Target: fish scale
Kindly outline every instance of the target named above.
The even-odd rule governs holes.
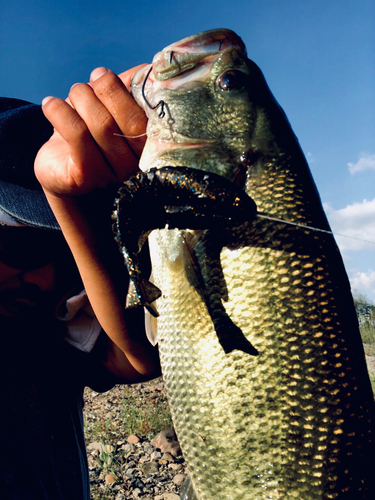
[[[218,229],[213,232],[163,229],[153,231],[149,238],[154,283],[163,293],[156,303],[159,314],[157,328],[162,369],[174,424],[190,473],[198,500],[261,500],[268,499],[331,500],[371,500],[375,498],[373,472],[375,467],[373,437],[374,403],[348,280],[333,236],[258,217],[235,228]],[[145,107],[140,88],[142,83],[148,100],[164,99],[175,122],[167,124],[149,109],[149,136],[141,162],[141,168],[179,165],[214,171],[230,179],[242,161],[246,171],[243,189],[255,202],[259,213],[295,223],[330,230],[303,154],[285,116],[273,98],[260,72],[243,53],[236,52],[230,68],[248,67],[249,86],[228,96],[214,86],[221,71],[225,74],[234,52],[229,48],[209,53],[209,64],[213,65],[204,90],[201,81],[196,90],[161,88],[153,93],[157,72],[150,83],[136,77],[132,87],[137,102]],[[212,321],[221,307],[259,353],[256,357],[238,349],[225,353]],[[214,30],[188,38],[165,49],[169,53],[193,43],[194,50],[223,41],[241,47],[238,36],[227,30]],[[210,138],[218,137],[216,142],[188,148],[188,137],[198,138],[192,127],[195,115],[200,128],[206,119]],[[210,92],[208,114],[204,110],[204,101]],[[208,289],[212,311],[208,307],[204,287]],[[173,85],[177,85],[178,74],[173,74]],[[188,107],[197,102],[203,103],[201,107]],[[253,159],[246,163],[247,151]],[[174,58],[164,57],[165,65]],[[185,136],[186,145],[177,143]],[[189,113],[189,121],[180,115]]]
[[[189,457],[189,466],[199,498],[299,498],[310,499],[339,497],[334,490],[337,480],[335,473],[331,479],[327,472],[327,463],[333,462],[340,453],[339,442],[343,434],[342,399],[348,399],[348,387],[357,390],[350,376],[350,361],[348,349],[343,346],[339,350],[336,342],[344,343],[333,326],[321,331],[321,320],[315,299],[311,301],[310,289],[299,282],[296,288],[279,286],[289,262],[301,265],[299,280],[310,282],[315,271],[307,255],[293,255],[256,248],[254,260],[248,248],[231,252],[226,249],[222,254],[222,263],[228,288],[229,299],[225,306],[228,313],[262,354],[255,358],[239,352],[224,356],[216,339],[208,316],[196,291],[186,283],[182,272],[167,273],[163,270],[169,257],[152,254],[152,262],[159,262],[163,269],[154,267],[154,274],[165,278],[154,283],[169,294],[158,303],[161,321],[160,330],[165,332],[160,347],[164,376],[174,420],[184,454]],[[327,296],[321,313],[325,324],[334,321],[335,313]],[[253,291],[245,297],[239,288],[237,277],[243,274],[243,261],[249,265],[245,289]],[[162,231],[152,235],[151,248],[164,248]],[[249,486],[251,491],[245,497],[242,489],[236,496],[233,484]],[[229,486],[214,480],[218,467]],[[257,266],[268,271],[261,281],[257,272]],[[180,324],[180,331],[172,327],[164,330],[163,321],[170,325]],[[226,469],[220,461],[220,453],[226,453]],[[299,494],[288,491],[297,481]],[[331,293],[329,285],[320,293],[325,296]],[[199,316],[199,331],[192,328]],[[333,491],[322,496],[332,483]],[[322,257],[315,264],[322,269]],[[263,302],[266,308],[264,314],[259,308]],[[171,316],[171,310],[177,311],[176,317]],[[305,289],[307,297],[300,297]],[[239,463],[245,471],[238,471]],[[183,317],[177,312],[184,309]],[[270,296],[274,304],[269,307]]]

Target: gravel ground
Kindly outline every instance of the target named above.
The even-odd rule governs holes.
[[[117,386],[106,393],[100,394],[89,389],[85,389],[85,429],[90,473],[91,495],[92,500],[129,500],[133,499],[150,500],[180,500],[181,485],[187,474],[186,465],[182,457],[163,452],[151,444],[151,440],[161,431],[172,428],[172,425],[162,379],[159,378],[150,382],[128,386]],[[375,379],[375,352],[372,346],[365,345],[366,358],[371,378]]]
[[[151,440],[158,432],[172,427],[162,379],[160,378],[147,383],[128,386],[117,386],[107,393],[99,394],[87,388],[85,392],[85,423],[86,441],[90,473],[91,496],[92,500],[119,500],[138,499],[145,500],[179,500],[179,492],[187,473],[185,463],[181,455],[175,456],[152,445]]]

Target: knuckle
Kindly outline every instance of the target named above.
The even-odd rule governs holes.
[[[90,89],[88,85],[83,83],[76,83],[70,88],[69,95],[69,99],[73,102],[77,99],[83,98],[81,97],[89,93]]]
[[[92,84],[94,90],[97,95],[106,98],[111,98],[119,92],[124,90],[124,86],[120,80],[115,73],[110,71],[104,75]]]
[[[92,118],[94,118],[95,126],[99,128],[104,134],[108,131],[110,131],[114,129],[114,122],[113,118],[110,114],[107,109],[102,109],[97,112],[97,114]]]
[[[72,132],[76,137],[81,139],[82,141],[90,136],[90,133],[86,124],[82,119],[77,113],[75,113],[71,115],[71,120],[70,127]]]
[[[146,130],[147,122],[147,118],[142,109],[133,107],[135,108],[130,111],[127,116],[127,132],[131,135],[135,136],[144,133]]]
[[[64,108],[65,102],[59,98],[54,97],[44,104],[43,105],[43,109],[44,113],[48,116],[54,115],[60,113]]]

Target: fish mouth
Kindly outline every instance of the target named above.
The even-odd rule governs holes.
[[[151,64],[140,69],[134,76],[132,82],[132,88],[133,94],[139,104],[141,103],[140,93],[142,85],[152,88],[153,94],[162,88],[185,90],[192,85],[196,87],[199,83],[203,85],[210,73],[212,65],[223,51],[234,49],[246,58],[247,54],[245,45],[241,38],[231,30],[221,28],[205,31],[185,38],[166,47],[155,55]],[[194,77],[191,83],[190,71],[194,69]],[[147,86],[145,81],[147,77]]]
[[[211,84],[215,86],[215,68],[219,71],[236,60],[243,61],[246,56],[246,48],[241,38],[231,30],[220,28],[199,33],[185,38],[166,47],[154,57],[152,63],[140,69],[133,77],[131,85],[131,92],[136,102],[145,112],[148,118],[146,152],[141,161],[142,165],[152,161],[151,158],[161,157],[164,149],[174,153],[177,149],[195,150],[205,150],[212,147],[217,151],[218,134],[207,130],[203,124],[198,129],[189,125],[194,118],[185,117],[184,110],[189,100],[189,95],[194,93],[193,99],[199,97],[200,89],[204,92],[204,87]]]
[[[189,137],[175,131],[167,129],[165,130],[157,130],[152,134],[147,135],[150,142],[157,142],[160,144],[167,145],[168,148],[191,147],[201,147],[210,146],[218,141],[214,139],[203,139],[200,137]]]
[[[234,31],[224,28],[218,28],[216,29],[208,30],[189,36],[164,48],[163,51],[168,51],[172,50],[177,51],[198,53],[199,52],[218,52],[230,47],[235,48],[240,51],[246,51],[245,45],[240,37]]]
[[[179,75],[189,70],[208,59],[216,59],[218,54],[228,49],[235,49],[240,53],[246,56],[246,50],[245,45],[240,37],[232,31],[227,29],[221,28],[202,32],[185,38],[166,47],[160,52],[155,55],[152,63],[154,76],[156,80],[165,80]]]

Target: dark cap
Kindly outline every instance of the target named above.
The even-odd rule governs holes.
[[[6,98],[0,98],[0,209],[17,221],[35,227],[60,230],[59,226],[51,210],[41,187],[34,174],[34,160],[41,146],[49,139],[53,132],[53,127],[44,116],[40,106],[22,100]]]

